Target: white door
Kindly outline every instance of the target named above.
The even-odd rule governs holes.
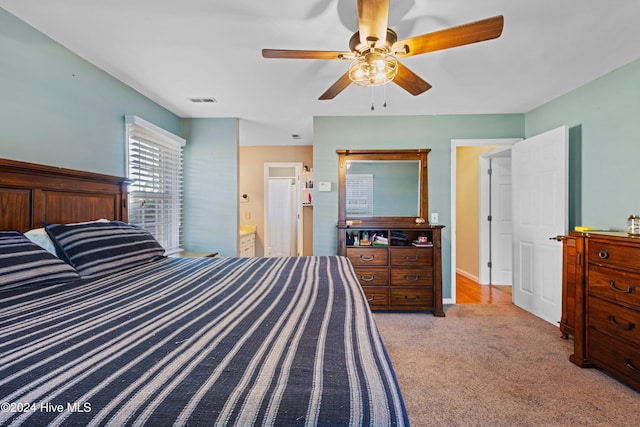
[[[512,156],[513,213],[514,223],[513,256],[513,299],[515,304],[556,326],[561,317],[562,277],[562,246],[549,238],[567,233],[568,128],[563,126],[517,143],[513,147]]]
[[[491,221],[490,225],[491,263],[490,284],[512,286],[512,271],[513,235],[512,193],[511,160],[510,156],[491,157],[491,206],[490,211]]]
[[[265,220],[264,257],[293,256],[299,255],[299,248],[298,241],[302,231],[300,224],[299,177],[301,172],[302,164],[294,163],[265,163]]]

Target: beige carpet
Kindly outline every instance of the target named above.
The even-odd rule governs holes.
[[[640,394],[596,369],[582,369],[569,362],[568,358],[572,351],[572,342],[561,338],[558,328],[512,305],[459,305],[445,306],[446,318],[437,318],[428,313],[373,313],[397,375],[411,422],[415,426],[640,426]]]

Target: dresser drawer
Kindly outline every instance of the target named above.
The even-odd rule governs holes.
[[[386,246],[378,248],[372,247],[368,248],[364,247],[349,247],[346,251],[348,257],[354,266],[362,266],[367,265],[384,266],[388,265],[388,255]]]
[[[588,348],[587,352],[589,360],[599,367],[613,374],[637,389],[640,389],[640,348],[612,337],[608,336],[594,328],[589,328],[587,340],[588,340]]]
[[[366,286],[362,286],[365,296],[371,308],[374,309],[378,306],[389,306],[389,291],[387,287]]]
[[[433,278],[432,269],[428,268],[397,268],[391,267],[391,278],[390,283],[391,285],[410,286],[429,286],[433,285]]]
[[[387,286],[389,283],[388,268],[384,267],[354,267],[355,272],[361,285],[364,286]]]
[[[640,275],[621,271],[601,266],[594,265],[590,265],[588,275],[588,290],[589,294],[596,295],[622,302],[635,305],[640,307]]]
[[[601,300],[593,297],[589,297],[588,325],[608,334],[613,335],[628,341],[640,347],[640,312],[618,305],[614,303]]]
[[[634,247],[622,245],[618,245],[592,238],[589,245],[588,252],[588,260],[598,263],[604,263],[624,267],[637,269],[639,267],[640,259],[640,247]]]
[[[391,266],[411,266],[415,267],[432,266],[433,262],[433,247],[425,247],[421,248],[411,246],[413,247],[390,247]]]
[[[414,306],[424,308],[433,307],[433,289],[425,287],[422,288],[418,287],[409,287],[403,288],[397,287],[395,288],[391,288],[390,293],[390,302],[392,306],[401,306],[405,307],[410,306]]]

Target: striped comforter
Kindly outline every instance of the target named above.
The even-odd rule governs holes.
[[[224,425],[320,425],[407,425],[408,421],[395,376],[365,300],[348,260],[342,257],[299,257],[291,258],[165,258],[115,276],[94,280],[0,293],[0,425],[188,425],[195,426]]]

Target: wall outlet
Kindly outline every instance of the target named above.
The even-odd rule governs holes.
[[[438,220],[439,216],[438,213],[431,213],[430,222],[430,224],[438,224]]]

